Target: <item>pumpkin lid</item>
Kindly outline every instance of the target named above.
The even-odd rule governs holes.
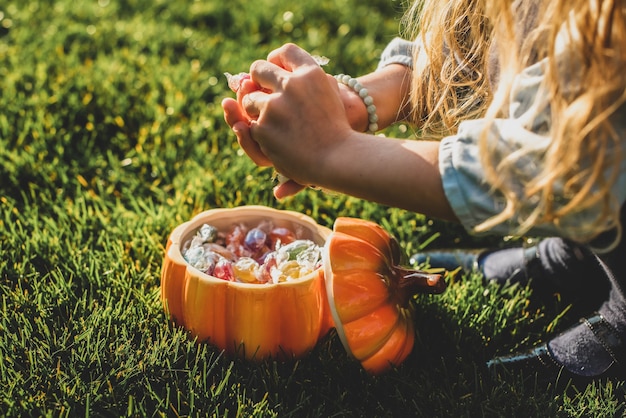
[[[438,294],[444,291],[447,285],[441,274],[433,274],[400,266],[402,252],[398,242],[378,224],[361,219],[342,217],[337,219],[324,247],[324,269],[326,289],[330,310],[339,337],[348,354],[360,361],[365,370],[373,374],[378,374],[402,363],[412,350],[415,336],[410,300],[416,293]]]

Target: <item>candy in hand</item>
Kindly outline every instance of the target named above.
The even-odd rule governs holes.
[[[232,74],[228,72],[223,73],[226,77],[229,88],[236,93],[239,91],[244,80],[252,79],[249,73],[243,72],[236,74]],[[290,188],[293,190],[299,190],[303,187],[285,176],[277,172],[275,177],[278,182],[278,186],[276,186],[274,190],[276,198],[280,198],[276,191],[286,183],[292,183],[296,186]],[[323,56],[312,55],[312,57],[318,65],[323,66],[329,62],[329,59]],[[260,91],[269,92],[265,88]]]
[[[226,71],[224,74],[226,76],[229,88],[234,92],[238,92],[242,82],[247,79],[250,79],[250,75],[248,73],[242,72],[234,75]],[[315,60],[318,65],[322,66],[326,65],[329,61],[329,59],[325,57],[321,56],[313,55],[313,59]]]
[[[241,87],[241,83],[245,80],[250,79],[250,75],[247,73],[242,72],[234,75],[230,73],[226,72],[224,73],[227,79],[228,85],[231,90],[236,93],[239,89]]]

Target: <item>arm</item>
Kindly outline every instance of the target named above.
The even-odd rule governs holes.
[[[316,157],[320,163],[318,169],[311,173],[310,178],[313,184],[353,196],[408,210],[444,220],[457,221],[444,192],[439,166],[439,151],[440,143],[436,141],[401,140],[382,137],[373,137],[353,132],[342,141],[337,141],[334,147],[321,150],[321,155]]]
[[[241,99],[242,110],[233,99],[223,102],[227,122],[232,126],[243,149],[258,165],[272,165],[282,174],[303,185],[314,185],[445,219],[455,219],[443,192],[438,166],[438,142],[404,141],[362,134],[353,130],[344,107],[336,81],[322,70],[307,53],[294,45],[286,45],[270,54],[267,61],[253,62],[250,73],[253,82],[263,89],[250,92]],[[380,95],[382,103],[398,103],[401,94],[393,93],[390,100]],[[240,119],[244,113],[252,117],[249,127]],[[393,81],[404,80],[403,76],[387,79]],[[372,94],[383,94],[382,89]],[[391,72],[399,70],[395,65]]]
[[[405,119],[410,85],[413,43],[398,38],[389,44],[383,53],[377,71],[358,78],[359,82],[366,87],[374,100],[377,110],[379,128],[382,129],[397,121]],[[243,107],[242,99],[248,94],[261,88],[258,84],[249,79],[242,83],[237,95],[240,109],[235,106],[235,102],[231,99],[225,99],[222,104],[225,114],[225,118],[234,131],[246,130],[249,119],[255,119],[256,115],[251,116],[242,111]],[[349,87],[339,83],[339,95],[344,105],[344,109],[352,128],[360,132],[366,131],[368,126],[368,114],[362,99]],[[258,165],[267,166],[273,165],[252,140],[250,144],[241,144],[241,134],[237,135],[241,145],[245,149],[249,150],[248,154]],[[295,194],[301,190],[302,186],[290,181],[275,188],[274,193],[278,199]]]

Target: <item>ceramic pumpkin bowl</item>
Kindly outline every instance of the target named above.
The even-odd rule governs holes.
[[[378,374],[400,364],[412,350],[415,336],[409,301],[415,293],[441,293],[446,287],[441,275],[406,269],[400,266],[401,250],[396,240],[377,224],[354,218],[337,218],[332,231],[315,223],[310,217],[294,212],[277,210],[261,206],[244,206],[231,209],[215,209],[204,212],[174,229],[169,238],[162,270],[161,293],[164,307],[176,324],[183,326],[200,341],[207,341],[230,353],[244,351],[245,357],[251,359],[298,357],[306,353],[333,327],[350,355],[357,359],[369,373]],[[203,223],[210,223],[219,228],[227,228],[236,222],[257,222],[266,218],[287,227],[298,225],[308,231],[308,237],[319,245],[324,244],[323,257],[324,266],[304,278],[278,284],[249,284],[225,281],[200,272],[185,261],[181,253],[181,247]]]
[[[416,293],[436,294],[445,291],[446,284],[442,275],[407,269],[399,265],[401,258],[400,248],[396,240],[377,224],[355,218],[338,218],[324,248],[325,280],[328,300],[338,335],[349,354],[361,362],[364,369],[373,374],[380,374],[403,362],[412,350],[415,336],[410,300]]]
[[[261,206],[244,206],[230,209],[213,209],[198,214],[191,220],[176,227],[169,236],[162,270],[161,285],[161,297],[166,311],[175,323],[184,327],[199,341],[211,343],[230,354],[237,353],[248,359],[283,358],[300,357],[312,349],[322,335],[327,333],[333,325],[326,298],[323,273],[321,268],[299,279],[280,283],[256,284],[227,281],[208,275],[193,267],[183,258],[181,248],[203,224],[208,223],[219,229],[227,229],[236,223],[258,224],[261,220],[271,220],[276,226],[302,230],[302,238],[312,240],[318,245],[323,245],[331,231],[317,224],[313,219],[300,213],[278,210]]]

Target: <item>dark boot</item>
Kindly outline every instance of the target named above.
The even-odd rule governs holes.
[[[592,380],[605,377],[626,378],[626,299],[619,282],[605,264],[601,262],[611,283],[611,290],[608,298],[594,315],[584,318],[580,322],[546,343],[525,352],[494,358],[486,364],[489,369],[496,372],[504,370],[511,372],[521,371],[529,375],[534,375],[545,381],[554,383],[558,381],[571,380],[575,383],[587,383]]]
[[[610,283],[610,292],[595,315],[584,318],[577,324],[544,344],[529,351],[508,356],[497,357],[486,364],[491,370],[523,370],[535,374],[541,378],[554,382],[560,378],[572,378],[575,382],[583,379],[583,382],[604,377],[626,379],[626,240],[621,239],[616,249],[596,257],[597,263],[601,270],[598,276],[589,276],[584,284],[589,290],[604,279]],[[621,225],[626,223],[626,207],[622,207]],[[603,240],[602,236],[597,240]]]
[[[532,279],[533,294],[542,301],[558,292],[567,296],[584,294],[587,298],[589,289],[588,283],[591,278],[604,275],[592,252],[585,247],[561,238],[546,238],[536,245],[526,248],[521,247],[495,250],[471,251],[456,250],[452,251],[439,251],[419,253],[410,258],[413,265],[427,265],[452,271],[459,267],[466,272],[478,271],[489,281],[525,285]],[[605,297],[608,292],[608,282],[605,281],[594,289],[594,293]]]

